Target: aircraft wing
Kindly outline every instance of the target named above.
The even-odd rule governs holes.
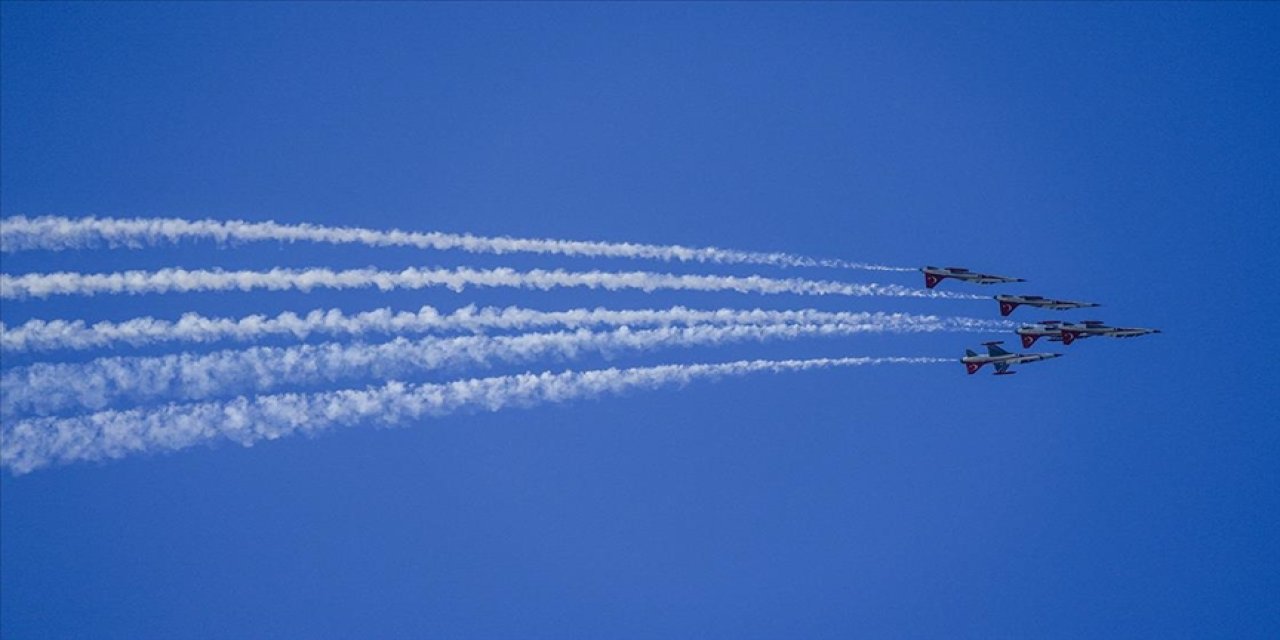
[[[998,343],[988,343],[987,345],[989,356],[994,357],[1011,355],[1009,352],[998,346]]]

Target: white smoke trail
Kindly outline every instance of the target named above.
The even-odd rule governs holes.
[[[440,384],[406,384],[395,380],[377,387],[306,394],[278,394],[193,404],[170,404],[159,408],[110,411],[65,418],[35,418],[4,425],[0,444],[0,465],[19,475],[55,463],[119,458],[132,453],[150,453],[177,450],[208,442],[230,440],[247,446],[297,433],[316,433],[329,428],[371,422],[388,425],[470,409],[495,411],[509,407],[596,397],[604,394],[687,383],[694,380],[769,371],[778,372],[882,364],[922,364],[954,361],[946,358],[880,358],[856,357],[801,360],[756,360],[711,364],[694,364],[514,375],[462,380]]]
[[[380,231],[375,229],[267,222],[196,220],[173,218],[114,218],[45,216],[33,218],[14,216],[5,219],[0,227],[0,250],[8,252],[33,249],[57,250],[88,247],[136,247],[178,243],[184,240],[213,240],[218,242],[297,241],[339,244],[357,244],[374,247],[400,246],[436,250],[455,250],[489,254],[528,253],[589,257],[608,257],[725,264],[755,264],[788,267],[824,267],[884,271],[911,271],[915,269],[860,263],[831,259],[817,259],[786,253],[749,252],[708,247],[701,248],[667,245],[478,236],[435,232]]]
[[[932,332],[944,329],[942,323],[926,321],[891,324],[785,324],[673,327],[639,330],[623,327],[610,332],[576,331],[493,336],[433,337],[414,340],[399,338],[381,344],[331,343],[285,347],[257,347],[200,354],[185,353],[159,356],[105,357],[82,363],[39,363],[6,371],[0,377],[0,417],[104,409],[120,402],[191,401],[249,393],[260,393],[291,387],[374,379],[400,379],[439,369],[532,361],[544,358],[573,358],[583,354],[722,344],[739,341],[754,341],[891,332]]]
[[[938,323],[953,331],[998,331],[1012,328],[1015,323],[1001,320],[874,312],[830,312],[813,309],[783,310],[691,309],[680,306],[663,309],[634,309],[579,308],[560,311],[543,311],[517,307],[476,307],[470,304],[445,315],[429,305],[414,311],[394,311],[387,307],[351,314],[335,308],[312,310],[301,315],[287,311],[273,317],[253,315],[238,318],[210,317],[190,312],[173,321],[144,316],[117,323],[103,321],[91,325],[79,320],[30,320],[11,329],[0,321],[0,351],[15,352],[99,348],[123,344],[138,346],[170,342],[208,343],[223,340],[249,341],[274,336],[304,340],[314,335],[363,337],[372,334],[416,334],[458,331],[480,333],[492,330],[524,330],[556,326],[582,328],[605,326],[647,326],[799,323],[896,325],[902,323]]]
[[[649,272],[569,272],[561,270],[534,270],[522,272],[506,268],[479,270],[467,268],[449,269],[408,268],[401,271],[381,271],[370,268],[339,271],[321,268],[256,271],[191,270],[169,268],[156,271],[133,271],[91,274],[68,272],[14,276],[0,273],[0,298],[15,299],[64,295],[127,294],[268,289],[309,291],[316,288],[346,289],[376,287],[383,291],[401,288],[415,289],[440,286],[459,292],[468,287],[507,287],[544,290],[567,287],[613,290],[634,289],[642,290],[731,291],[742,293],[815,295],[914,297],[960,299],[987,299],[982,296],[909,288],[898,285],[864,284],[789,278],[779,279],[756,276],[686,275]]]

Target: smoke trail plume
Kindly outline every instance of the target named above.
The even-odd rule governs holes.
[[[414,340],[399,338],[381,344],[331,343],[285,347],[257,347],[200,354],[187,353],[159,356],[105,357],[82,363],[53,364],[42,363],[11,369],[0,375],[0,416],[39,415],[103,409],[122,402],[190,401],[273,391],[285,387],[308,386],[373,379],[401,379],[440,369],[576,357],[585,352],[611,355],[616,352],[822,336],[845,336],[874,332],[932,332],[944,329],[944,324],[925,321],[892,324],[785,324],[673,327],[638,330],[623,327],[609,332],[577,331],[493,336],[433,337]]]
[[[382,271],[369,268],[338,271],[322,268],[257,271],[192,270],[169,268],[156,271],[134,271],[89,274],[72,272],[19,275],[0,274],[0,298],[15,299],[56,295],[132,294],[202,291],[299,290],[306,292],[316,288],[348,289],[376,287],[382,291],[402,288],[415,289],[441,286],[459,292],[468,287],[507,287],[544,290],[567,287],[613,290],[634,289],[650,292],[657,290],[711,291],[731,291],[740,293],[857,296],[921,297],[957,299],[986,299],[980,296],[871,283],[863,284],[790,278],[779,279],[756,276],[688,275],[648,272],[621,272],[545,270],[517,271],[507,268],[479,270],[467,268],[449,269],[410,268],[399,271]]]
[[[188,312],[175,321],[143,316],[121,322],[99,322],[91,325],[79,320],[32,320],[11,329],[0,322],[0,351],[14,352],[101,348],[123,344],[134,346],[173,342],[209,343],[222,340],[251,341],[266,337],[288,337],[304,340],[314,335],[363,337],[369,335],[463,332],[481,333],[493,330],[524,330],[558,326],[576,329],[604,326],[627,326],[638,327],[707,324],[711,325],[796,323],[801,324],[866,324],[890,327],[905,324],[936,323],[951,331],[997,331],[1012,328],[1015,323],[1001,320],[874,312],[830,312],[813,309],[783,310],[693,309],[677,306],[665,309],[634,309],[579,308],[560,311],[543,311],[517,307],[477,307],[471,305],[443,314],[433,307],[424,305],[416,311],[394,311],[387,307],[351,314],[338,309],[316,309],[300,315],[287,311],[272,317],[253,315],[238,318],[210,317]]]
[[[779,372],[881,364],[926,364],[952,361],[944,358],[877,358],[857,357],[802,360],[756,360],[711,364],[695,364],[515,375],[462,380],[440,384],[407,384],[395,381],[376,387],[307,394],[283,394],[237,398],[231,401],[168,405],[158,408],[103,412],[67,418],[37,418],[4,424],[0,445],[0,465],[19,475],[51,464],[124,457],[129,454],[170,451],[226,439],[248,446],[262,440],[272,440],[296,433],[316,433],[333,427],[373,423],[392,425],[463,410],[489,410],[571,400],[686,383],[696,380],[768,371]]]
[[[374,247],[400,246],[436,250],[455,250],[489,254],[528,253],[586,257],[609,257],[707,263],[771,265],[785,267],[825,267],[885,271],[914,271],[912,269],[828,259],[817,259],[785,253],[748,252],[710,247],[698,248],[668,245],[479,236],[432,232],[382,231],[364,228],[245,221],[193,220],[174,218],[70,218],[58,216],[29,217],[11,216],[0,227],[0,249],[7,252],[34,249],[58,250],[87,247],[138,247],[178,243],[184,240],[211,240],[219,242],[242,242],[265,241],[357,244]]]

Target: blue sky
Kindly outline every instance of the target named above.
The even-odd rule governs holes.
[[[1280,190],[1280,9],[1270,4],[337,4],[6,4],[0,5],[0,213],[205,217],[781,251],[894,265],[959,264],[1030,279],[1001,289],[945,283],[947,291],[1035,293],[1103,302],[1087,315],[1016,312],[1013,319],[1089,318],[1165,329],[1160,337],[1086,341],[1013,377],[965,376],[960,363],[767,374],[496,412],[463,412],[398,429],[346,428],[244,448],[230,443],[0,478],[0,632],[6,637],[1205,637],[1274,637],[1280,630],[1275,309]],[[4,300],[7,327],[35,318],[102,320],[311,310],[518,305],[540,309],[686,307],[892,311],[995,318],[994,301],[619,292],[428,289],[174,294]],[[3,273],[184,268],[496,266],[789,276],[919,286],[919,275],[266,243],[229,247],[196,242],[154,249],[3,253]],[[572,368],[840,355],[953,356],[995,335],[942,333],[831,338],[655,351],[440,372],[434,379]],[[106,351],[5,355],[6,371],[45,358],[79,362]],[[173,346],[118,350],[125,355],[173,352]]]

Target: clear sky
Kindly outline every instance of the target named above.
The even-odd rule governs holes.
[[[67,4],[3,2],[0,17],[0,213],[207,217],[784,251],[901,266],[962,265],[1031,280],[999,288],[946,282],[945,291],[1037,294],[1103,302],[1085,315],[1016,311],[1013,319],[1088,318],[1165,330],[1136,340],[1089,339],[1012,377],[966,376],[959,362],[755,375],[498,412],[463,412],[394,429],[346,428],[243,448],[233,443],[50,468],[0,479],[0,636],[29,637],[763,637],[1277,637],[1280,633],[1280,399],[1275,318],[1280,250],[1280,5],[1263,3],[1001,4]],[[996,318],[995,301],[692,293],[428,289],[174,294],[3,300],[6,327],[35,318],[110,320],[197,312],[229,317],[292,310],[513,304],[540,309],[686,307],[891,311]],[[154,249],[3,253],[3,273],[188,268],[495,266],[752,274],[921,286],[919,274],[715,265],[267,243],[227,247],[195,242]],[[571,368],[842,355],[957,356],[998,334],[942,333],[825,338],[648,351],[436,372],[421,380]],[[35,362],[214,348],[174,346],[5,356],[5,371]]]

